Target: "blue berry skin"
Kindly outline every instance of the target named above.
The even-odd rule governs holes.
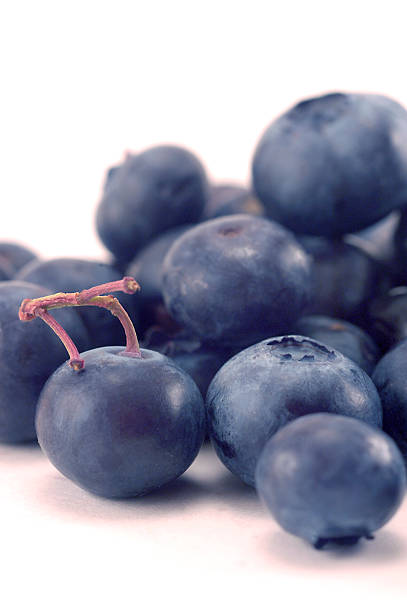
[[[361,328],[347,321],[330,317],[314,315],[302,317],[295,323],[295,333],[304,336],[310,337],[331,347],[340,352],[353,361],[368,374],[371,375],[381,355],[379,348],[371,337]]]
[[[203,398],[205,398],[208,387],[216,373],[225,362],[231,357],[230,350],[223,347],[209,346],[204,345],[201,341],[189,337],[182,331],[175,334],[169,334],[164,330],[157,327],[148,330],[143,343],[144,348],[155,350],[169,357],[191,376],[201,392]]]
[[[210,186],[209,196],[202,214],[201,221],[232,214],[250,214],[258,216],[264,216],[264,208],[257,198],[245,187],[237,184],[221,183]]]
[[[108,168],[105,174],[104,189],[105,190],[107,190],[112,178],[116,172],[120,167],[120,165],[116,165],[118,166],[113,166]]]
[[[151,302],[162,301],[162,269],[163,261],[169,249],[178,237],[193,226],[189,225],[173,228],[165,232],[153,240],[143,249],[138,253],[127,269],[127,275],[136,278],[141,287],[139,298],[141,302]]]
[[[199,346],[201,347],[194,351],[180,351],[171,357],[179,366],[191,376],[197,385],[204,399],[205,398],[209,385],[216,373],[227,359],[223,350],[212,347]]]
[[[406,485],[406,475],[402,456],[391,438],[381,431],[362,422],[348,417],[321,413],[304,416],[282,428],[264,447],[256,468],[256,489],[275,519],[283,529],[308,541],[319,549],[329,543],[354,544],[362,537],[372,539],[372,533],[387,523],[401,505]]]
[[[174,480],[188,468],[196,456],[203,442],[205,429],[204,407],[200,392],[190,377],[168,358],[153,351],[142,349],[142,359],[122,354],[124,347],[103,347],[83,353],[85,369],[76,373],[66,364],[62,365],[47,382],[39,400],[36,422],[39,443],[50,460],[60,472],[86,490],[103,497],[130,497],[142,495]]]
[[[76,292],[97,285],[120,279],[122,275],[110,265],[96,261],[73,258],[57,258],[42,261],[38,260],[34,261],[23,267],[17,275],[17,279],[43,285],[51,289],[51,293],[60,291],[67,292]],[[118,320],[105,309],[88,306],[77,309],[89,333],[89,343],[84,349],[95,348],[101,346],[120,344],[124,342],[124,331]],[[137,295],[121,294],[120,301],[132,319],[137,325]]]
[[[181,236],[186,230],[191,228],[191,225],[183,225],[166,231],[154,239],[136,255],[135,259],[130,264],[126,270],[126,275],[136,278],[141,288],[137,296],[142,326],[138,333],[157,323],[157,318],[164,309],[162,289],[162,275],[163,262],[168,251],[177,238]]]
[[[227,468],[249,485],[254,485],[255,466],[265,443],[286,423],[306,414],[318,412],[329,412],[357,418],[377,427],[382,425],[382,410],[379,396],[369,376],[352,361],[330,347],[306,337],[292,335],[267,339],[242,351],[233,357],[218,371],[209,387],[206,399],[208,429],[217,455]]]
[[[0,442],[15,443],[30,441],[36,439],[34,420],[37,401],[43,386],[49,377],[66,359],[66,349],[54,332],[41,320],[24,323],[18,319],[18,310],[23,299],[41,297],[50,292],[47,288],[21,281],[6,281],[0,283]],[[90,344],[85,326],[75,309],[59,309],[52,312],[54,317],[65,329],[75,342],[80,350]]]
[[[286,332],[294,321],[301,315],[308,303],[310,286],[310,270],[309,259],[292,234],[279,225],[268,220],[248,215],[230,215],[201,223],[182,235],[171,247],[164,261],[163,270],[163,292],[165,304],[172,317],[194,337],[216,344],[246,346],[269,336]]]
[[[124,163],[115,169],[106,184],[103,196],[97,210],[96,219],[97,230],[102,241],[109,250],[121,261],[131,261],[138,250],[145,246],[149,240],[171,227],[195,222],[199,220],[206,201],[208,186],[205,171],[197,157],[185,149],[174,146],[156,146],[136,155],[128,155]]]
[[[2,261],[0,258],[0,281],[3,281],[8,280],[11,278],[9,273],[9,269],[7,263]]]
[[[348,235],[347,239],[363,250],[369,255],[379,261],[386,266],[393,266],[395,255],[395,240],[397,228],[399,227],[401,213],[398,211],[394,211],[382,219],[357,233]]]
[[[393,263],[393,267],[396,268],[397,278],[397,282],[394,284],[407,284],[407,210],[405,210],[401,213],[398,225],[396,229],[394,240],[395,246],[395,255]]]
[[[12,242],[0,242],[0,264],[4,269],[6,271],[7,279],[12,279],[23,266],[37,257],[33,251],[22,245]]]
[[[374,223],[395,209],[403,206],[407,201],[407,111],[393,100],[381,95],[333,93],[324,96],[304,100],[275,120],[264,133],[255,152],[253,162],[253,184],[255,192],[265,207],[269,216],[298,233],[326,236],[336,236],[358,231]]]
[[[384,353],[391,349],[397,343],[407,338],[407,286],[401,286],[399,287],[394,287],[387,292],[379,296],[370,302],[368,310],[368,318],[366,326],[372,336],[376,341]]]
[[[381,399],[383,410],[383,429],[394,439],[406,460],[407,460],[407,378],[406,374],[407,354],[407,340],[403,340],[392,349],[384,355],[377,365],[372,375],[373,381],[377,388]]]
[[[386,286],[387,278],[382,275],[382,271],[377,261],[359,248],[342,240],[332,240],[321,237],[298,236],[299,241],[312,260],[312,298],[305,314],[325,315],[352,321],[360,325],[365,318],[368,303],[376,294]]]

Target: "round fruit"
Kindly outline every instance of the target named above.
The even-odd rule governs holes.
[[[407,198],[407,112],[400,104],[382,95],[333,93],[320,97],[304,100],[282,115],[267,128],[257,147],[253,161],[253,184],[255,192],[265,207],[269,216],[298,233],[331,236],[357,231],[376,222],[394,209],[404,206]]]
[[[204,409],[201,394],[192,379],[170,359],[153,351],[142,349],[140,358],[123,354],[124,347],[104,347],[81,353],[86,365],[83,370],[76,372],[67,363],[61,366],[48,381],[39,399],[36,422],[38,440],[44,452],[59,471],[84,489],[104,497],[126,497],[143,495],[177,478],[188,468],[196,456],[204,439],[205,429]]]
[[[216,452],[225,466],[247,483],[253,486],[255,466],[265,443],[283,426],[290,421],[306,414],[318,412],[330,412],[358,418],[378,427],[382,425],[382,411],[379,395],[369,376],[352,361],[334,349],[312,339],[301,336],[284,336],[265,340],[244,350],[233,357],[218,371],[209,387],[206,400],[208,428]]]
[[[302,417],[282,428],[265,446],[256,468],[256,489],[277,522],[287,531],[311,542],[318,549],[330,542],[352,544],[362,537],[371,538],[372,533],[389,521],[402,502],[406,484],[406,475],[402,456],[392,439],[381,431],[355,419],[343,416],[324,414],[315,414]]]
[[[189,230],[176,240],[166,255],[163,267],[163,293],[166,306],[173,318],[193,336],[215,343],[226,345],[246,346],[269,336],[287,332],[294,321],[301,315],[309,300],[310,282],[310,267],[308,257],[291,233],[281,226],[268,220],[247,215],[229,215],[202,223]]]

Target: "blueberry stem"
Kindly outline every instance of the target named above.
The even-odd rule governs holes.
[[[44,308],[42,311],[38,308],[37,316],[50,326],[63,343],[70,357],[70,366],[77,371],[84,368],[84,361],[81,357],[76,346],[70,337],[61,325],[57,322],[53,316],[48,313]]]
[[[80,292],[70,293],[58,293],[38,298],[22,300],[19,311],[19,318],[23,321],[28,321],[38,317],[48,324],[61,340],[66,348],[70,358],[69,364],[73,369],[78,371],[84,368],[84,362],[80,355],[76,346],[70,337],[60,324],[49,314],[47,310],[71,306],[96,306],[105,308],[118,318],[124,329],[126,337],[126,347],[122,354],[141,358],[141,353],[136,333],[130,317],[117,299],[111,295],[101,295],[112,292],[120,291],[130,294],[135,293],[140,287],[133,277],[125,277],[120,280],[95,286]]]

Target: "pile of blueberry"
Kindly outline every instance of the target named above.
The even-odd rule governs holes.
[[[259,141],[252,161],[252,187],[211,183],[198,157],[179,146],[156,146],[125,158],[123,163],[108,170],[96,217],[97,232],[112,256],[106,263],[67,258],[39,260],[32,251],[16,244],[0,243],[0,442],[17,443],[37,439],[48,458],[66,476],[93,494],[114,498],[142,495],[176,479],[191,465],[207,436],[225,467],[256,489],[281,527],[320,548],[329,543],[352,544],[383,526],[399,508],[406,488],[407,428],[407,111],[396,102],[382,95],[336,93],[300,102],[271,123]],[[111,293],[123,292],[120,302]]]

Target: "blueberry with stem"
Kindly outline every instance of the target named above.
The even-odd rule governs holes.
[[[204,439],[205,425],[203,402],[200,392],[191,378],[170,359],[154,351],[140,349],[132,322],[116,298],[110,295],[100,295],[114,291],[135,292],[139,286],[132,277],[126,278],[72,294],[59,293],[36,300],[24,300],[20,309],[20,318],[25,321],[39,316],[54,329],[66,346],[70,357],[48,380],[39,399],[36,422],[39,443],[50,460],[59,471],[83,488],[95,494],[110,498],[139,496],[170,482],[182,474],[194,460]],[[80,354],[67,334],[54,321],[48,311],[55,307],[93,305],[106,308],[121,321],[126,333],[126,347],[100,347]]]

